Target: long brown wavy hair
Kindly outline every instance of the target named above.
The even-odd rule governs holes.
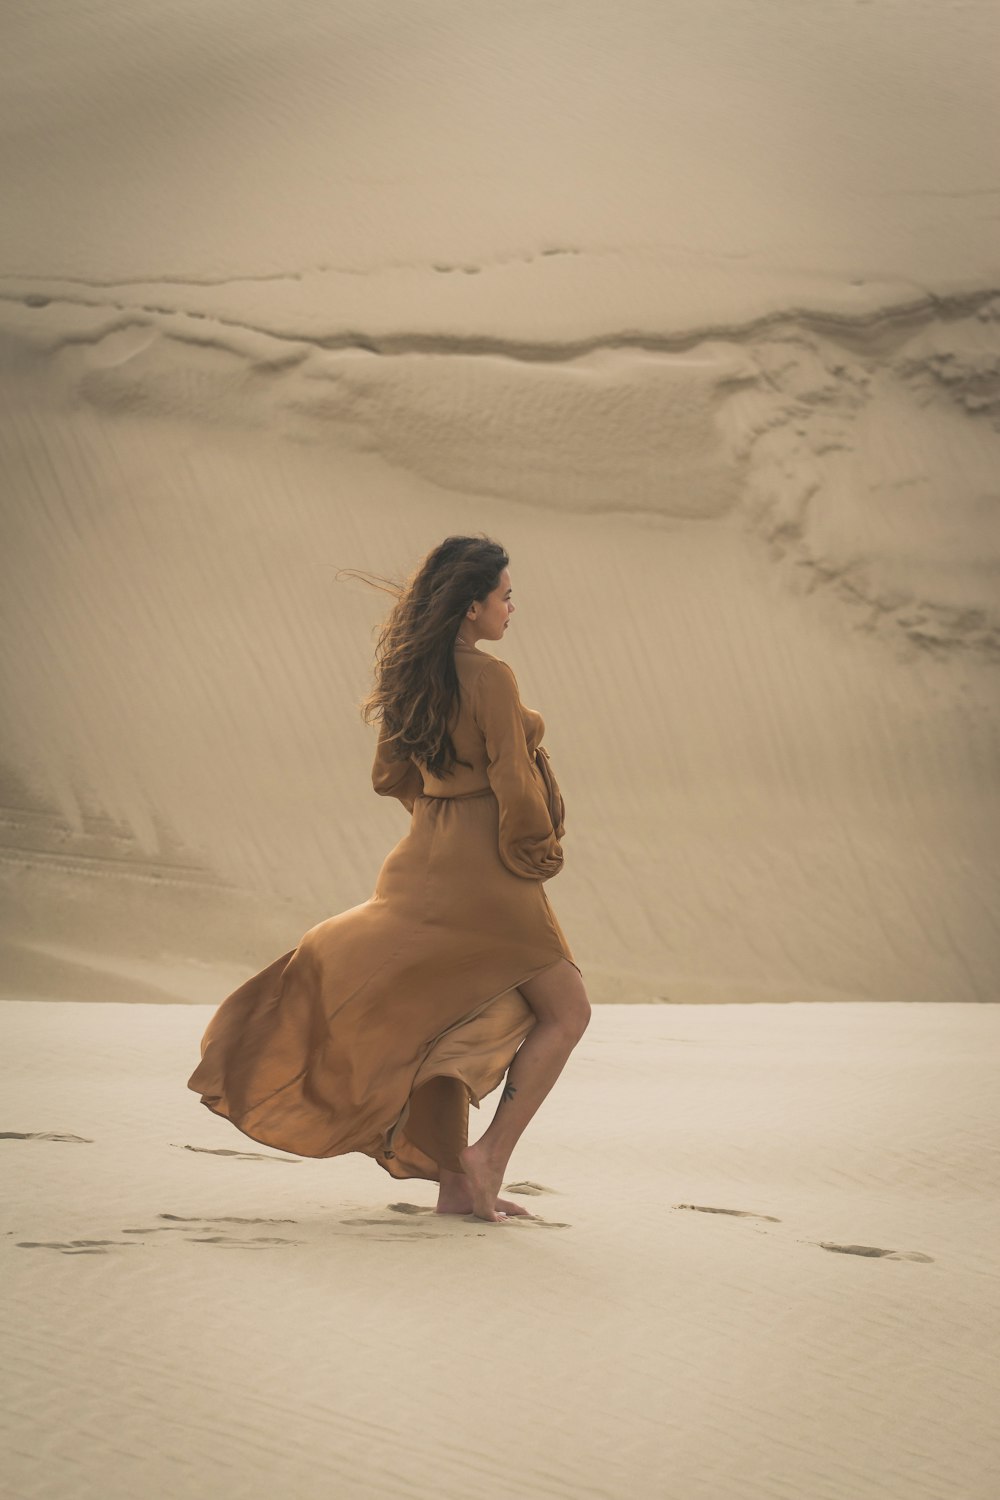
[[[475,536],[450,536],[432,550],[403,585],[356,570],[340,570],[393,594],[397,601],[382,626],[375,650],[375,682],[360,706],[365,723],[383,719],[394,758],[401,760],[414,756],[436,777],[448,776],[459,761],[448,726],[461,695],[453,651],[456,636],[471,602],[483,602],[499,584],[501,571],[509,564],[509,557],[501,545],[482,534]]]

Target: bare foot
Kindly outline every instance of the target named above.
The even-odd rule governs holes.
[[[504,1222],[507,1212],[499,1210],[498,1199],[504,1168],[495,1166],[478,1142],[464,1148],[460,1153],[460,1158],[471,1196],[471,1212],[480,1218],[490,1222]]]
[[[508,1217],[527,1217],[533,1219],[536,1217],[524,1206],[515,1202],[501,1198],[497,1198],[496,1203],[496,1207],[498,1211],[504,1211]]]
[[[467,1215],[474,1211],[471,1192],[459,1197],[440,1197],[434,1211],[439,1214]],[[507,1217],[527,1217],[534,1220],[535,1216],[523,1205],[499,1197],[494,1204],[498,1214],[502,1213]]]
[[[473,1193],[470,1179],[465,1175],[442,1168],[440,1174],[439,1195],[435,1213],[466,1215],[473,1212]],[[533,1219],[534,1215],[522,1204],[497,1197],[495,1204],[496,1212],[511,1217],[527,1217]]]

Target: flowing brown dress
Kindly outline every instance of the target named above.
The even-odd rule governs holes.
[[[515,674],[501,659],[456,642],[460,700],[450,725],[457,756],[472,764],[439,781],[415,761],[391,761],[381,726],[372,772],[374,791],[398,798],[411,814],[410,829],[385,858],[370,899],[309,929],[295,946],[223,1000],[203,1035],[200,1064],[187,1082],[206,1106],[258,1142],[308,1157],[329,1157],[356,1150],[371,1156],[393,1177],[438,1179],[441,1167],[461,1172],[458,1153],[468,1142],[469,1107],[497,1087],[535,1018],[517,986],[564,959],[577,966],[543,887],[563,864],[561,806],[554,812],[541,715],[521,705]]]

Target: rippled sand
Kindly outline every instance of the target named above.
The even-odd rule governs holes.
[[[361,1156],[314,1162],[265,1150],[206,1112],[182,1085],[209,1010],[203,1007],[11,1003],[0,1008],[5,1182],[0,1268],[10,1307],[4,1329],[10,1493],[69,1497],[233,1494],[266,1500],[278,1489],[299,1495],[480,1497],[679,1496],[749,1500],[824,1494],[850,1500],[987,1500],[999,1451],[995,1393],[998,1008],[966,1005],[601,1006],[558,1084],[515,1150],[507,1189],[539,1217],[500,1225],[434,1216],[432,1184],[392,1181]]]

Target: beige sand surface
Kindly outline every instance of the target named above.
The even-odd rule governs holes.
[[[1000,1010],[972,1005],[603,1006],[510,1165],[539,1221],[497,1225],[431,1215],[432,1185],[393,1182],[363,1157],[309,1162],[259,1148],[207,1113],[182,1087],[208,1008],[11,1002],[0,1008],[5,1196],[0,1240],[6,1493],[20,1500],[131,1500],[138,1494],[179,1497],[498,1500],[500,1496],[655,1500],[993,1500],[1000,1446],[996,1399],[998,1195],[996,1059]]]
[[[488,531],[510,549],[517,615],[502,649],[549,728],[547,741],[568,799],[566,870],[550,892],[598,1000],[997,999],[1000,721],[1000,266],[992,64],[1000,39],[997,7],[962,3],[790,5],[781,0],[612,4],[242,3],[53,0],[6,17],[0,69],[0,172],[10,206],[0,225],[0,466],[4,487],[0,974],[10,996],[210,1003],[328,914],[365,900],[402,820],[367,792],[373,734],[358,718],[383,599],[333,576],[349,565],[399,577],[448,532]]]

